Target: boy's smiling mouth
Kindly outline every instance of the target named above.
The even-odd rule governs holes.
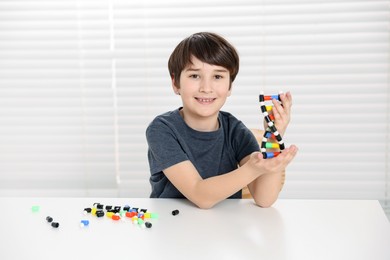
[[[194,98],[200,103],[205,104],[209,104],[213,102],[216,98],[196,98],[198,97]]]

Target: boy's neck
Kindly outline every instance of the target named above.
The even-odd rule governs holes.
[[[198,117],[194,118],[184,113],[183,109],[180,109],[179,112],[181,116],[187,125],[191,128],[197,131],[204,132],[209,132],[216,131],[219,129],[219,125],[218,114],[216,116],[204,118]]]

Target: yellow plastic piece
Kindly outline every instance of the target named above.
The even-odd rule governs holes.
[[[279,144],[277,143],[271,143],[267,142],[265,146],[267,148],[279,148]]]

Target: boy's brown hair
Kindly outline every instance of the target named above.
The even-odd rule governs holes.
[[[213,65],[221,66],[229,70],[230,78],[230,88],[239,70],[239,57],[235,48],[224,38],[217,34],[209,32],[198,32],[186,38],[179,43],[174,50],[171,55],[168,62],[168,67],[171,78],[175,80],[176,87],[180,87],[180,78],[181,72],[191,63],[191,57],[193,56],[203,62]]]

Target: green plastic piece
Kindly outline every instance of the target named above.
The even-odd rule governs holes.
[[[277,148],[280,146],[278,144],[274,143],[269,143],[267,142],[265,146],[267,148]]]

